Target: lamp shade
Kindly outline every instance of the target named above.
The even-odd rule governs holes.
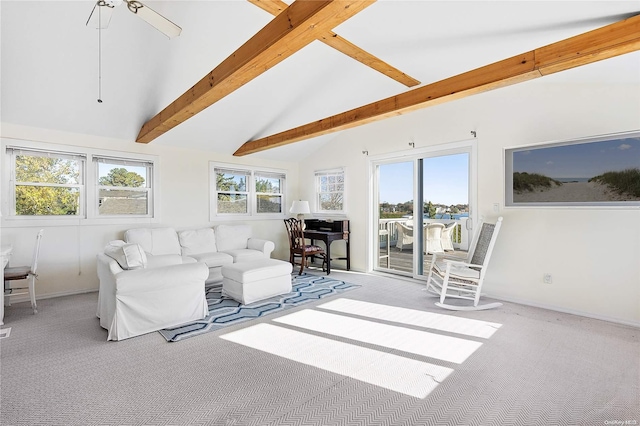
[[[308,214],[310,213],[310,209],[309,202],[307,201],[293,201],[292,205],[290,209],[290,213],[297,214]]]

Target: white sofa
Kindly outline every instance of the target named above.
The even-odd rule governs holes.
[[[269,258],[275,247],[273,242],[252,237],[251,227],[247,225],[219,225],[214,228],[203,228],[177,232],[172,228],[145,228],[131,229],[125,232],[125,241],[112,242],[105,249],[105,253],[98,254],[98,276],[100,280],[98,311],[101,326],[109,331],[108,340],[119,340],[203,318],[209,313],[205,295],[205,283],[222,281],[221,266],[241,262]]]
[[[270,258],[271,254],[275,247],[272,241],[252,237],[252,228],[248,225],[218,225],[213,228],[204,228],[184,230],[177,232],[172,228],[144,228],[132,229],[125,232],[125,242],[139,244],[144,250],[147,256],[150,268],[159,264],[192,262],[196,261],[205,263],[209,268],[209,276],[206,283],[221,282],[222,278],[221,268],[225,265],[255,259]]]

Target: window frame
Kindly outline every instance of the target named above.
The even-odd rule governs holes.
[[[210,196],[210,221],[241,218],[245,220],[260,219],[280,219],[286,217],[286,205],[287,170],[250,166],[242,164],[233,164],[210,161],[209,166]],[[219,193],[247,194],[247,209],[246,213],[219,213],[217,202]],[[235,172],[239,174],[247,174],[248,180],[246,184],[246,191],[218,191],[217,186],[217,173],[220,171]],[[276,196],[281,198],[281,212],[277,213],[269,212],[258,212],[258,195]],[[278,177],[280,180],[280,192],[258,192],[256,188],[257,177],[265,177],[269,178]]]
[[[113,224],[147,224],[160,222],[159,199],[159,160],[158,156],[84,147],[8,138],[0,138],[0,160],[2,164],[2,180],[7,183],[2,185],[1,192],[2,202],[1,209],[3,226],[13,227],[28,226],[100,225]],[[81,173],[84,183],[80,185],[79,215],[44,215],[32,216],[15,214],[15,157],[9,150],[21,151],[84,158]],[[149,211],[147,215],[100,215],[98,211],[98,202],[99,192],[97,164],[93,157],[125,161],[145,162],[150,164],[151,170],[148,207]]]
[[[9,173],[9,179],[5,180],[9,182],[8,191],[9,196],[7,200],[9,204],[9,209],[7,216],[25,220],[69,218],[74,219],[82,218],[86,213],[86,209],[83,202],[86,196],[86,155],[77,153],[63,152],[55,150],[46,150],[12,146],[4,148],[3,150],[8,158],[6,168]],[[20,215],[16,214],[17,207],[16,202],[17,190],[18,186],[48,187],[59,188],[77,188],[78,194],[78,198],[77,213],[73,215]],[[78,162],[78,171],[79,175],[77,184],[61,184],[38,182],[17,181],[16,161],[17,157],[23,155],[33,157],[54,158],[74,161]]]
[[[122,218],[126,217],[133,218],[154,218],[154,206],[154,161],[102,155],[92,155],[92,160],[95,176],[95,195],[92,201],[92,205],[95,210],[96,216],[100,218]],[[101,214],[99,210],[100,206],[100,191],[103,189],[116,189],[129,191],[146,192],[146,214]],[[121,187],[100,185],[99,181],[100,177],[99,164],[106,164],[115,165],[143,167],[146,169],[145,183],[143,187]]]
[[[210,177],[212,194],[210,194],[211,201],[210,214],[215,211],[215,216],[220,217],[243,217],[250,216],[252,211],[252,199],[250,191],[252,180],[252,176],[250,171],[246,169],[238,167],[227,167],[219,165],[216,167],[210,164]],[[218,194],[239,195],[246,195],[246,212],[242,213],[218,213]],[[243,190],[218,191],[217,184],[217,175],[218,171],[231,172],[246,176],[245,189]]]
[[[254,207],[255,214],[262,217],[262,216],[270,214],[275,215],[284,215],[286,210],[285,195],[283,190],[286,185],[286,174],[281,172],[270,172],[260,169],[256,169],[253,174],[253,189],[255,190]],[[258,199],[260,196],[279,197],[280,199],[281,212],[277,213],[269,212],[258,212]],[[259,192],[256,188],[258,177],[269,179],[277,179],[280,181],[279,186],[279,192]]]
[[[346,168],[342,167],[337,168],[318,170],[314,171],[315,198],[313,209],[314,209],[313,213],[319,215],[346,215],[347,210],[346,189]],[[326,210],[322,209],[322,205],[320,199],[321,195],[329,193],[342,193],[342,210]],[[337,176],[341,174],[342,175],[343,185],[342,191],[324,192],[321,191],[321,177],[326,176],[333,175]]]

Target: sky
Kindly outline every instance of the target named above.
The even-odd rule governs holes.
[[[555,179],[578,178],[591,178],[609,171],[618,171],[630,168],[640,168],[640,137],[609,140],[598,142],[576,144],[518,151],[513,153],[513,172],[519,172],[538,173]]]
[[[468,204],[468,153],[427,158],[423,162],[424,174],[423,184],[425,189],[425,201],[430,201],[436,204],[450,205],[455,204]],[[403,203],[413,199],[413,161],[398,163],[380,165],[379,201],[394,204]]]

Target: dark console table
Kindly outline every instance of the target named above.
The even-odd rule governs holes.
[[[346,260],[346,269],[350,271],[350,243],[349,220],[331,220],[307,219],[305,222],[304,236],[311,240],[311,244],[314,244],[314,240],[320,240],[324,242],[326,247],[327,267],[327,274],[331,273],[331,254],[330,250],[332,241],[343,240],[346,242],[346,257],[335,258],[341,260]]]

